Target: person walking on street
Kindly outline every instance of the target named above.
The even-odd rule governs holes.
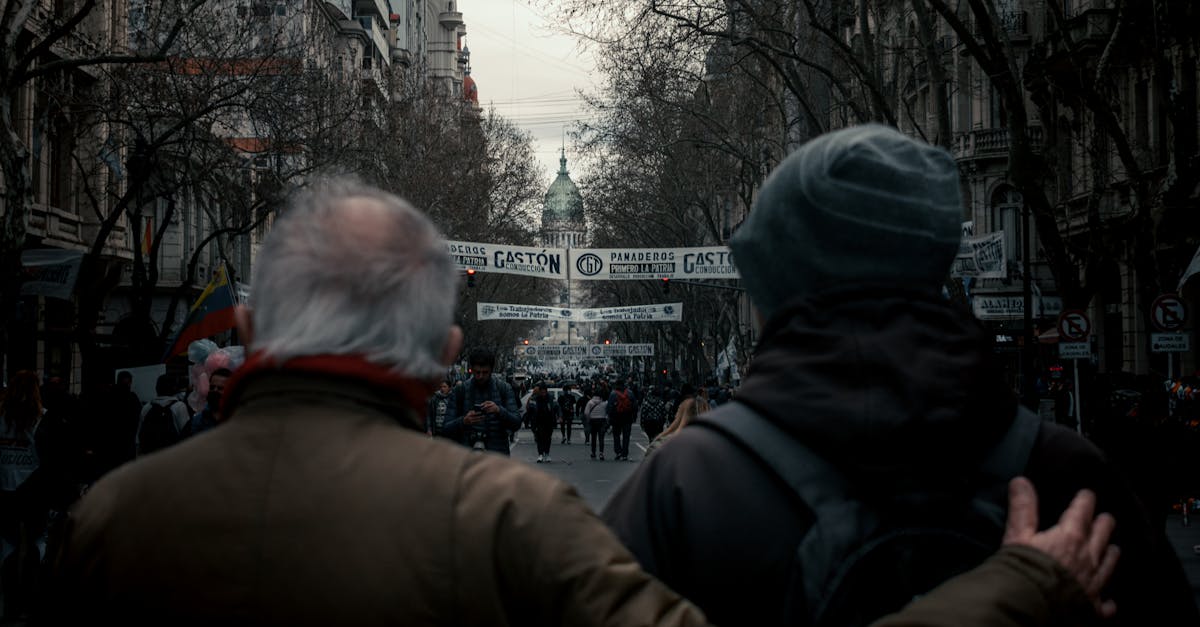
[[[682,429],[687,426],[698,416],[709,411],[711,407],[698,395],[685,398],[679,406],[675,416],[670,425],[650,442],[645,453],[646,459]]]
[[[206,398],[205,406],[192,417],[184,431],[183,436],[188,437],[210,430],[222,423],[225,419],[221,406],[222,398],[227,385],[234,373],[229,368],[218,368],[209,376],[209,388]]]
[[[37,443],[37,435],[44,413],[37,373],[29,370],[19,370],[12,375],[0,401],[0,589],[4,592],[3,620],[16,620],[23,617],[33,595],[35,576],[40,559],[39,544],[43,545],[48,511],[42,476],[39,472],[41,465]]]
[[[560,428],[562,439],[562,444],[570,445],[571,441],[573,423],[576,413],[576,397],[572,390],[571,384],[564,384],[560,394],[557,399],[560,411]]]
[[[580,417],[581,424],[585,439],[584,445],[589,445],[591,441],[591,431],[588,424],[588,415],[586,410],[592,396],[593,387],[590,386],[586,388],[581,388],[582,394],[578,397],[575,407],[575,415]]]
[[[426,413],[425,427],[428,434],[433,437],[441,437],[452,401],[452,388],[449,381],[443,380],[439,385],[438,389],[430,399]]]
[[[556,401],[549,396],[547,385],[544,381],[540,381],[535,384],[534,389],[525,410],[525,422],[530,425],[534,435],[538,456],[536,463],[551,462],[550,449],[554,431],[560,419],[560,409]]]
[[[641,464],[610,500],[602,515],[648,570],[700,605],[715,623],[763,625],[864,622],[896,609],[949,577],[981,562],[1003,539],[1003,486],[1012,476],[1026,475],[1036,487],[1044,511],[1063,511],[1082,488],[1092,491],[1101,507],[1118,520],[1121,561],[1108,589],[1119,610],[1115,625],[1200,625],[1192,591],[1162,528],[1151,528],[1137,498],[1115,468],[1087,439],[1024,410],[1006,384],[993,347],[994,336],[966,310],[942,296],[943,282],[959,249],[963,211],[959,166],[947,151],[907,137],[893,128],[872,124],[838,130],[811,140],[782,161],[763,185],[748,216],[730,242],[746,292],[763,323],[750,370],[735,400],[697,419]],[[912,542],[930,540],[918,551]]]
[[[599,448],[599,460],[604,461],[604,437],[608,422],[607,404],[602,396],[603,388],[597,384],[593,389],[593,393],[584,410],[584,415],[587,422],[587,431],[590,435],[591,459],[597,459],[597,445]]]
[[[661,390],[651,386],[641,404],[638,411],[639,423],[650,443],[664,430],[667,408]]]
[[[135,443],[139,458],[175,444],[181,440],[190,420],[185,402],[177,398],[178,387],[175,376],[163,373],[156,380],[156,397],[143,407],[136,432]]]
[[[477,448],[507,456],[510,454],[510,434],[521,427],[517,396],[507,383],[492,376],[495,365],[495,354],[485,349],[476,349],[470,353],[468,360],[472,376],[453,390],[453,416],[443,426],[443,434],[469,447]]]
[[[618,380],[608,398],[607,407],[609,422],[612,428],[614,444],[614,456],[616,460],[628,460],[629,444],[631,429],[637,410],[637,400],[632,390],[626,387],[624,380]]]

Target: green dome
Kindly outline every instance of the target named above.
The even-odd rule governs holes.
[[[542,221],[544,226],[554,222],[570,222],[582,225],[584,221],[583,199],[576,185],[570,178],[566,168],[565,151],[560,160],[560,169],[557,177],[549,187],[545,197]]]

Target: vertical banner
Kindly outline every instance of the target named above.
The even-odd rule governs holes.
[[[951,276],[955,277],[990,278],[1007,278],[1007,267],[1004,246],[1004,232],[994,232],[979,236],[963,237],[960,242],[960,249],[951,268]]]

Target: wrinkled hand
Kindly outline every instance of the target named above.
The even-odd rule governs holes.
[[[1048,554],[1076,578],[1100,615],[1106,618],[1113,616],[1117,609],[1114,601],[1100,599],[1101,590],[1113,574],[1119,555],[1118,547],[1107,544],[1116,524],[1112,514],[1104,513],[1094,517],[1096,495],[1089,490],[1080,490],[1055,526],[1038,533],[1038,508],[1037,495],[1032,483],[1024,477],[1016,477],[1009,483],[1009,511],[1004,541],[1004,545],[1024,545]]]

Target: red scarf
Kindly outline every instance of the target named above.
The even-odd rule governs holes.
[[[401,397],[410,410],[423,422],[425,404],[436,388],[432,382],[419,380],[395,372],[384,366],[370,362],[360,355],[319,355],[295,357],[281,363],[266,356],[261,351],[250,355],[243,365],[238,368],[228,383],[221,402],[222,414],[230,417],[233,401],[240,395],[248,381],[269,373],[283,372],[313,374],[359,381],[390,391]]]

